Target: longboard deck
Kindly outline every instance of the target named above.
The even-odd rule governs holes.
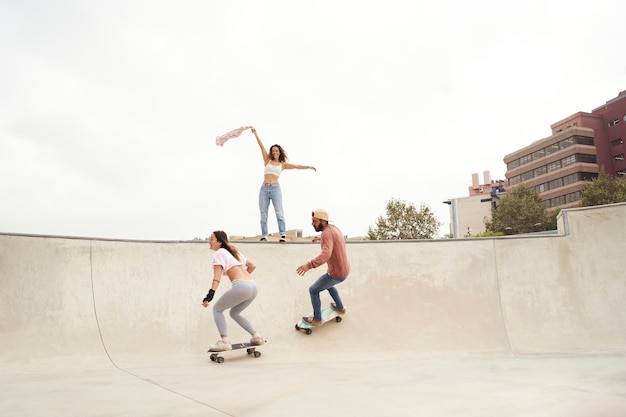
[[[324,324],[332,320],[337,322],[341,322],[342,318],[340,314],[335,310],[331,307],[327,307],[321,310],[322,324]],[[313,329],[321,326],[315,326],[311,324],[307,323],[303,320],[299,320],[301,321],[295,325],[295,329],[299,331],[302,330],[308,335],[312,334]],[[309,317],[313,317],[313,314],[309,314]]]
[[[262,346],[263,345],[258,345],[250,343],[245,343],[241,342],[243,343],[235,343],[231,344],[232,348],[232,350],[235,350],[245,348],[254,348]],[[221,351],[213,350],[209,349],[208,352],[213,352],[218,353],[227,352],[229,351]]]
[[[258,348],[265,345],[259,345],[251,343],[241,343],[231,343],[232,350],[224,351],[217,351],[209,349],[207,352],[210,353],[210,358],[212,362],[221,363],[225,361],[224,357],[220,356],[221,354],[231,352],[235,350],[242,349],[246,348],[247,354],[259,359],[261,352],[256,350]],[[265,340],[265,344],[268,342]]]

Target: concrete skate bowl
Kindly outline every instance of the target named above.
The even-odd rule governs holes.
[[[348,311],[341,323],[329,323],[308,335],[294,330],[295,323],[311,309],[307,286],[326,270],[324,266],[310,271],[302,278],[295,273],[296,267],[319,253],[319,243],[235,243],[258,266],[253,275],[259,287],[259,296],[245,314],[270,342],[263,349],[262,361],[231,353],[228,362],[248,367],[281,364],[340,363],[426,359],[503,358],[553,355],[582,356],[626,354],[626,255],[626,203],[591,208],[564,210],[560,216],[558,234],[450,240],[367,242],[348,242],[352,273],[338,288]],[[205,241],[137,241],[10,234],[0,234],[0,374],[16,376],[32,374],[209,366],[206,348],[219,338],[210,311],[199,306],[212,280],[211,251]],[[250,337],[227,317],[231,341],[245,341]],[[216,297],[231,285],[223,281]],[[324,292],[322,302],[327,305],[331,300]]]

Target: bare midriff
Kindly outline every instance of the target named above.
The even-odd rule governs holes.
[[[264,183],[278,183],[279,178],[275,175],[271,174],[265,174],[264,177]]]
[[[249,274],[246,269],[246,265],[239,265],[231,268],[227,271],[227,274],[230,281],[233,282],[237,280],[251,280],[251,278]]]

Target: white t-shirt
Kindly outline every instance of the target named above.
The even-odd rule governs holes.
[[[219,265],[223,267],[222,276],[226,276],[228,270],[235,266],[244,265],[244,267],[246,263],[246,259],[240,252],[239,254],[241,261],[237,260],[229,251],[224,248],[220,248],[214,253],[212,262],[214,266]]]

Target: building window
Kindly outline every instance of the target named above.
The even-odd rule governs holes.
[[[557,170],[561,168],[561,161],[559,160],[557,161],[555,161],[547,165],[547,168],[548,172],[552,172]]]
[[[543,175],[547,173],[547,167],[548,166],[544,165],[540,167],[539,167],[534,170],[534,177],[537,177]]]
[[[565,177],[563,177],[563,184],[566,185],[577,182],[579,180],[579,176],[578,173],[574,173]]]
[[[578,192],[567,194],[565,197],[566,203],[573,203],[577,201],[581,200],[581,193],[580,191],[576,191]]]
[[[594,138],[592,137],[580,136],[576,136],[576,143],[579,144],[583,145],[594,146]]]
[[[597,162],[596,157],[595,155],[581,154],[577,154],[577,160],[578,162],[589,163],[595,163]]]
[[[564,149],[571,146],[572,146],[576,143],[576,139],[575,137],[571,137],[559,142],[560,149]]]
[[[597,178],[598,176],[598,174],[597,173],[593,173],[581,172],[583,173],[579,173],[581,181],[590,181]]]
[[[560,206],[565,204],[569,204],[574,203],[581,200],[582,193],[579,191],[572,193],[566,195],[560,196],[544,201],[546,208],[552,208]]]
[[[553,180],[548,183],[548,189],[553,190],[551,189],[556,189],[562,187],[563,187],[564,183],[563,178],[558,178],[554,180]]]
[[[594,145],[594,141],[593,137],[575,135],[561,141],[553,144],[529,154],[523,156],[507,163],[507,169],[510,170],[540,159],[548,155],[577,144],[592,146]]]
[[[523,172],[522,174],[509,178],[509,184],[512,186],[529,180],[533,178],[538,177],[547,173],[555,171],[577,162],[590,163],[596,163],[596,155],[580,154],[574,154],[553,162],[549,164],[538,167],[534,170]],[[554,184],[548,184],[546,189],[551,189],[562,186],[563,184],[558,185]],[[623,158],[623,154],[614,158],[622,157]],[[558,179],[562,181],[562,178]]]
[[[521,158],[520,159],[520,165],[524,165],[532,161],[532,155],[528,154],[530,155],[526,155]]]
[[[507,169],[510,170],[519,167],[520,163],[519,164],[519,159],[517,159],[512,161],[508,163],[507,164]]]
[[[545,148],[546,154],[547,155],[551,154],[555,152],[559,151],[559,145],[560,144],[556,143]]]
[[[611,140],[611,145],[614,146],[618,146],[622,144],[623,144],[623,140],[620,138],[617,139],[612,141]]]
[[[567,157],[566,157],[561,160],[562,166],[565,167],[569,165],[574,164],[576,161],[576,155],[571,155]]]
[[[535,160],[543,158],[545,155],[545,149],[540,149],[532,154],[532,159]]]
[[[619,123],[619,119],[617,118],[613,120],[608,123],[608,126],[611,127],[617,125]]]
[[[574,173],[561,178],[556,179],[547,183],[539,184],[535,186],[535,190],[539,193],[559,188],[576,182],[583,181],[588,181],[594,178],[597,178],[598,174],[594,173],[578,172],[580,173]]]
[[[614,161],[623,161],[624,159],[624,154],[620,154],[618,155],[617,155],[613,157]]]

